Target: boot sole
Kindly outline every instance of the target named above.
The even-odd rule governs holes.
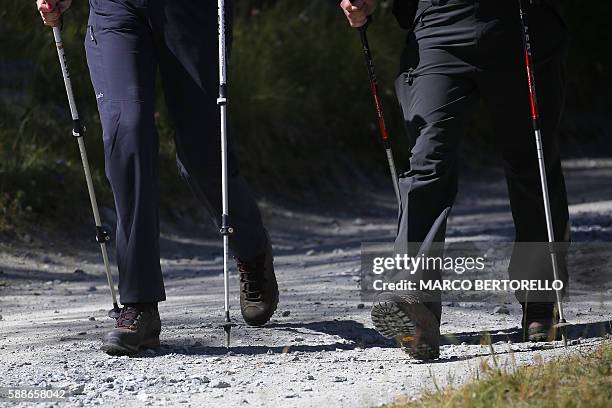
[[[252,320],[250,321],[246,319],[243,312],[241,307],[241,311],[243,318],[248,326],[255,327],[259,327],[263,326],[267,323],[269,322],[269,321],[276,311],[278,306],[279,300],[279,295],[278,290],[276,296],[274,303],[274,305],[270,312],[264,319],[260,320]]]
[[[551,342],[557,340],[559,336],[558,331],[554,326],[546,326],[541,329],[529,331],[527,329],[527,340],[530,342]]]
[[[131,355],[136,354],[142,350],[147,349],[158,349],[160,346],[160,341],[158,337],[154,339],[150,339],[145,341],[136,347],[131,346],[119,343],[111,342],[104,343],[101,347],[101,350],[110,355],[118,356],[127,355]]]
[[[403,350],[412,357],[419,360],[429,360],[439,358],[439,348],[430,345],[424,342],[414,345],[410,345],[406,338],[412,339],[416,337],[416,327],[415,320],[423,321],[416,315],[412,318],[406,313],[393,301],[385,301],[374,304],[371,313],[372,320],[377,331],[384,337],[398,341]],[[415,308],[411,308],[414,314],[418,314],[420,312]]]

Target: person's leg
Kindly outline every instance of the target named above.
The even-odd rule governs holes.
[[[126,1],[111,2],[90,0],[90,15],[86,40],[87,59],[97,100],[103,131],[106,173],[113,190],[117,212],[116,250],[119,273],[119,290],[123,307],[114,329],[105,334],[101,349],[110,354],[132,354],[143,348],[158,347],[161,324],[156,303],[166,299],[159,260],[158,199],[158,141],[154,121],[154,84],[156,72],[156,61],[146,13]]]
[[[394,249],[396,253],[413,255],[424,251],[432,256],[441,255],[441,247],[445,238],[447,220],[457,192],[457,149],[460,138],[465,130],[466,120],[476,101],[476,93],[474,83],[465,75],[447,75],[434,74],[408,78],[406,74],[396,80],[396,92],[401,105],[409,136],[413,142],[409,171],[400,177],[401,208],[400,209],[398,231]],[[433,300],[427,304],[439,321],[441,314],[439,294],[432,294]],[[418,278],[432,280],[439,279],[439,271],[426,271],[429,275]]]
[[[179,170],[195,194],[210,212],[216,224],[220,226],[222,209],[220,135],[220,115],[216,100],[218,93],[218,59],[217,8],[214,2],[195,2],[188,0],[152,0],[152,22],[160,57],[160,68],[168,107],[175,123],[176,133],[175,137]],[[273,264],[272,246],[268,235],[263,225],[259,209],[253,196],[241,174],[229,140],[228,159],[229,223],[234,231],[229,238],[230,247],[236,259],[240,278],[240,302],[242,315],[248,324],[258,326],[266,323],[277,308],[279,295]],[[227,15],[231,27],[231,12]],[[231,38],[231,28],[226,33]],[[231,82],[230,78],[230,103],[231,107]],[[231,0],[226,5],[231,8]]]
[[[515,229],[515,244],[509,268],[510,279],[553,279],[551,259],[547,244],[548,238],[534,132],[532,126],[527,79],[521,48],[520,22],[517,17],[514,21],[515,30],[508,30],[506,43],[510,46],[501,48],[507,53],[514,52],[515,58],[511,59],[507,71],[484,72],[480,77],[481,91],[491,111],[496,131],[496,138],[502,152]],[[570,228],[567,197],[560,159],[558,133],[565,95],[565,30],[557,15],[551,9],[544,7],[534,7],[531,11],[533,50],[536,61],[535,74],[537,83],[545,163],[555,238],[556,242],[567,243],[570,239]],[[526,292],[520,291],[515,294],[525,309],[523,324],[525,329],[534,324],[545,328],[551,320],[555,296],[554,292]],[[560,277],[567,284],[566,245],[557,246]],[[546,330],[540,330],[542,336],[546,338]]]
[[[527,78],[519,46],[510,48],[518,54],[506,72],[486,72],[478,76],[482,95],[491,113],[496,133],[496,141],[502,152],[516,234],[515,239],[517,243],[547,243],[548,238],[534,132],[532,127]],[[568,242],[570,238],[570,229],[567,197],[559,150],[558,131],[565,98],[565,53],[562,28],[557,18],[549,10],[535,9],[532,18],[533,52],[536,58],[535,74],[537,83],[545,163],[555,238],[556,242]],[[551,262],[546,245],[537,246],[517,245],[510,263],[510,278],[525,276],[523,270],[528,267],[540,276],[552,276]],[[516,34],[516,44],[521,42],[519,25],[516,31],[507,34]],[[562,255],[561,269],[566,280],[566,266]],[[540,273],[541,269],[549,272]]]
[[[175,124],[177,155],[180,172],[196,195],[210,212],[216,225],[220,225],[221,213],[221,180],[220,127],[219,109],[216,103],[218,92],[217,4],[212,2],[199,3],[183,0],[152,0],[153,25],[160,54],[160,68],[168,107]],[[256,202],[240,172],[237,161],[232,151],[230,139],[228,156],[229,222],[235,231],[230,236],[230,248],[238,259],[250,261],[266,250],[267,237]]]
[[[475,86],[467,75],[428,74],[412,78],[408,75],[402,75],[396,82],[396,92],[401,105],[410,138],[415,142],[411,150],[410,170],[400,178],[401,204],[398,231],[394,251],[398,255],[418,256],[422,254],[432,257],[443,255],[443,246],[447,219],[454,201],[457,189],[457,149],[460,137],[464,131],[466,120],[476,98]],[[424,293],[400,294],[387,292],[379,294],[372,309],[371,315],[375,328],[386,337],[396,339],[411,357],[423,360],[439,358],[439,329],[441,317],[440,291]],[[440,279],[440,270],[421,270],[412,275],[408,272],[400,272],[393,280],[405,279],[416,281]]]
[[[150,303],[166,300],[159,260],[158,223],[158,138],[154,124],[154,86],[156,67],[152,39],[145,19],[138,10],[121,1],[115,2],[91,0],[90,15],[85,43],[89,68],[97,100],[103,131],[106,173],[114,194],[117,213],[116,243],[120,297],[122,304],[139,303]]]

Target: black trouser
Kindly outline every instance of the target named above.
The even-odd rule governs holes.
[[[113,190],[118,217],[116,237],[117,259],[120,278],[119,288],[122,303],[153,302],[164,300],[165,294],[159,259],[159,223],[158,216],[159,188],[158,137],[155,125],[155,79],[159,67],[168,109],[175,123],[175,139],[180,173],[211,213],[216,223],[220,222],[221,203],[219,113],[216,103],[218,84],[217,13],[216,2],[181,0],[90,0],[89,26],[85,42],[89,66],[102,124],[105,151],[106,173]],[[241,176],[235,158],[229,151],[229,204],[230,222],[235,232],[230,239],[231,249],[239,259],[249,260],[254,258],[265,249],[266,237],[258,207]]]
[[[419,247],[426,249],[445,239],[446,222],[457,193],[457,153],[459,142],[466,130],[466,122],[481,97],[484,101],[494,122],[494,139],[499,147],[503,159],[515,228],[517,242],[548,242],[536,151],[532,126],[517,0],[435,0],[420,2],[412,31],[402,58],[402,73],[396,81],[396,90],[412,142],[410,170],[400,178],[401,208],[395,250],[399,253],[408,253]],[[566,193],[559,152],[557,134],[564,98],[565,75],[564,64],[566,37],[565,27],[553,8],[542,5],[531,7],[531,31],[542,122],[543,141],[555,236],[558,241],[569,241],[569,222]],[[527,264],[551,269],[549,252],[541,245],[542,250],[524,251],[515,249],[510,263],[510,274]],[[440,318],[440,303],[434,302],[429,305]]]

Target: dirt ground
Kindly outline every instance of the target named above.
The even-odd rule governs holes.
[[[443,343],[440,360],[419,364],[373,330],[369,315],[370,303],[360,300],[360,248],[362,241],[393,240],[396,223],[392,190],[356,193],[349,206],[335,205],[319,211],[265,201],[260,204],[274,243],[277,273],[281,292],[279,309],[267,326],[257,329],[247,327],[239,316],[237,275],[232,273],[232,314],[238,325],[232,332],[232,348],[224,348],[224,333],[219,327],[223,309],[220,242],[211,225],[185,222],[162,227],[161,248],[168,300],[160,305],[163,327],[161,348],[130,357],[110,357],[99,351],[100,338],[114,323],[104,315],[111,304],[96,243],[70,241],[0,242],[0,387],[67,388],[72,395],[60,402],[44,402],[40,406],[190,406],[307,407],[314,406],[367,407],[389,402],[400,396],[415,397],[436,386],[458,385],[473,378],[483,358],[489,360],[492,349],[507,368],[593,349],[610,329],[611,317],[610,286],[604,287],[598,297],[583,289],[566,304],[567,319],[574,325],[569,331],[571,344],[566,350],[558,343],[519,343],[516,328],[520,322],[520,305],[511,302],[507,304],[446,302],[442,320]],[[449,226],[449,241],[510,241],[514,235],[503,175],[498,170],[464,177]],[[574,241],[607,243],[612,255],[612,160],[580,160],[565,161]],[[597,273],[610,274],[610,260],[592,264]],[[481,345],[480,331],[491,331],[491,346]],[[13,404],[0,398],[0,407]],[[581,259],[575,266],[594,261]]]

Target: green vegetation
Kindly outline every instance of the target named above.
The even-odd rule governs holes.
[[[348,178],[358,184],[343,187],[357,189],[374,174],[385,175],[385,162],[380,149],[364,64],[356,32],[347,26],[336,0],[284,1],[238,1],[230,77],[230,122],[243,172],[257,191],[299,197],[300,192],[329,191]],[[19,234],[22,228],[32,223],[89,220],[89,209],[77,147],[70,135],[70,122],[59,68],[50,30],[41,24],[32,1],[5,0],[0,13],[0,205],[0,232]],[[563,127],[566,152],[583,154],[584,140],[603,140],[610,131],[610,83],[605,75],[612,55],[610,34],[597,31],[607,25],[608,1],[583,7],[575,2],[568,6],[569,26],[576,29],[570,62],[571,79],[568,102],[569,111]],[[65,19],[64,38],[81,115],[88,129],[87,146],[98,192],[103,205],[112,206],[112,195],[104,176],[100,125],[83,49],[88,9],[87,1],[75,0]],[[405,34],[396,25],[387,3],[383,1],[370,30],[370,41],[373,48],[399,167],[406,162],[408,139],[404,136],[399,111],[393,93],[393,84]],[[161,168],[163,205],[191,195],[176,176],[171,124],[159,92],[157,121],[161,140]],[[488,132],[479,119],[470,136],[470,164],[491,147],[482,135]]]
[[[459,388],[427,393],[416,401],[396,403],[392,408],[426,408],[430,407],[443,408],[535,407],[543,408],[574,407],[609,407],[612,400],[612,343],[607,341],[593,352],[562,358],[549,362],[519,368],[515,370],[509,370],[501,367],[491,358],[481,364],[477,380]]]

